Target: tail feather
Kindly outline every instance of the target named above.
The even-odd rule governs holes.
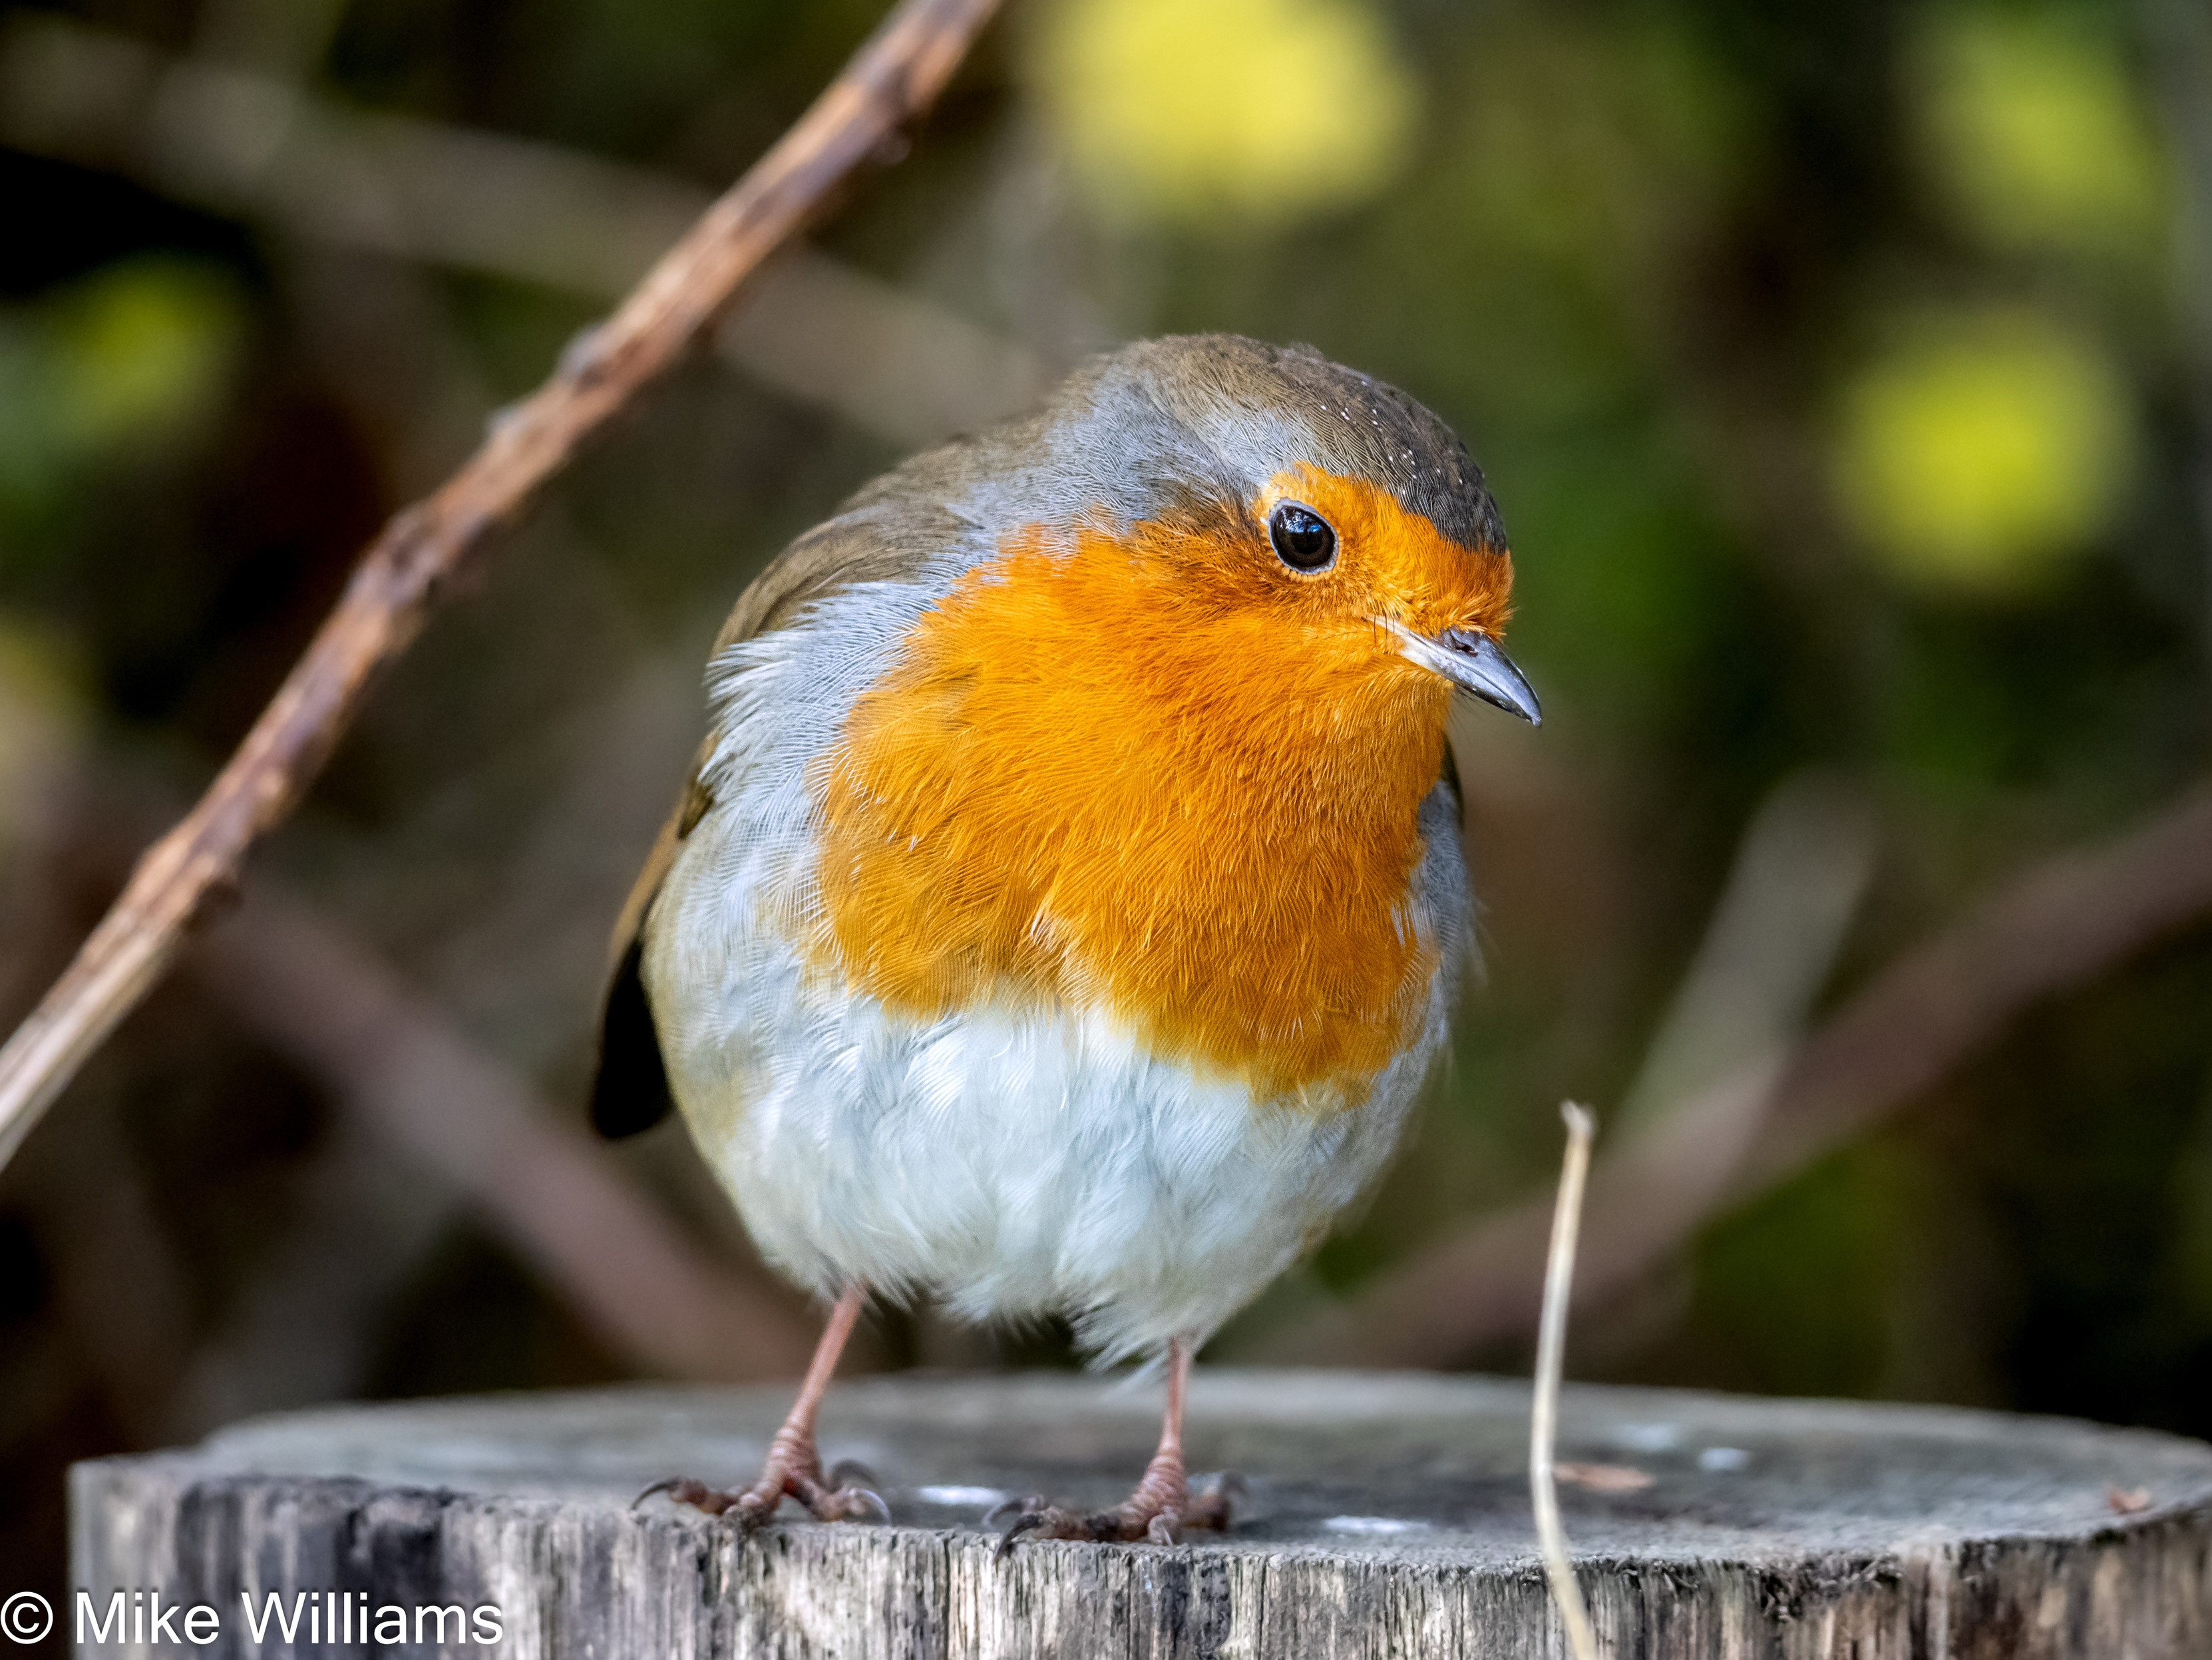
[[[596,1131],[608,1139],[621,1139],[651,1129],[672,1112],[673,1102],[653,1018],[641,977],[642,939],[634,937],[618,964],[608,992],[602,1018],[600,1055],[591,1099],[591,1121]]]

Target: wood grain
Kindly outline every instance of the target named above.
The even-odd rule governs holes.
[[[244,1654],[238,1595],[354,1590],[379,1603],[498,1606],[512,1656],[1252,1657],[1555,1656],[1564,1651],[1536,1550],[1523,1472],[1529,1394],[1521,1383],[1409,1374],[1200,1372],[1190,1399],[1189,1446],[1200,1469],[1238,1469],[1251,1486],[1247,1519],[1227,1538],[1170,1548],[1035,1543],[1000,1561],[978,1518],[990,1492],[1039,1489],[1085,1504],[1118,1498],[1149,1451],[1156,1391],[1064,1376],[871,1379],[834,1390],[823,1414],[825,1456],[869,1463],[898,1518],[893,1527],[783,1522],[741,1543],[725,1523],[630,1496],[652,1479],[680,1472],[724,1481],[754,1468],[787,1403],[786,1390],[635,1390],[331,1409],[258,1421],[187,1451],[81,1464],[73,1475],[74,1584],[95,1594],[152,1589],[222,1609],[225,1642],[199,1653]],[[1604,1652],[1661,1660],[1814,1657],[2177,1660],[2212,1651],[2212,1447],[2147,1433],[1962,1411],[1579,1387],[1565,1394],[1560,1452],[1569,1462],[1642,1470],[1647,1487],[1563,1493],[1580,1581]],[[2119,1514],[2112,1491],[2143,1490],[2144,1509]]]

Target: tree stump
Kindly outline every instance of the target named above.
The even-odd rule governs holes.
[[[1039,1492],[1090,1506],[1119,1500],[1152,1451],[1158,1390],[1061,1375],[866,1378],[836,1387],[823,1415],[824,1457],[869,1465],[896,1517],[894,1526],[785,1520],[741,1542],[728,1524],[633,1494],[665,1475],[734,1483],[756,1473],[787,1390],[637,1388],[331,1409],[244,1423],[192,1450],[82,1463],[73,1473],[74,1634],[82,1653],[515,1655],[641,1660],[695,1656],[857,1657],[1562,1657],[1566,1651],[1536,1551],[1526,1484],[1527,1385],[1425,1375],[1200,1371],[1188,1407],[1194,1469],[1240,1471],[1249,1493],[1236,1530],[1168,1548],[1026,1542],[1001,1560],[980,1518],[1000,1494]],[[1567,1530],[1605,1653],[1655,1660],[1790,1657],[2155,1659],[2212,1656],[2212,1447],[2160,1434],[1972,1412],[1589,1387],[1566,1391],[1560,1450]],[[197,1646],[181,1631],[191,1605],[208,1608],[219,1628]],[[171,1611],[154,1642],[131,1624]]]

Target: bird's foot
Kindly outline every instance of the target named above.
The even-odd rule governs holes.
[[[712,1516],[732,1515],[743,1533],[749,1534],[774,1517],[786,1495],[799,1499],[817,1520],[872,1519],[884,1522],[892,1520],[886,1503],[874,1489],[875,1479],[864,1467],[850,1461],[841,1462],[824,1477],[812,1440],[778,1434],[760,1479],[750,1487],[726,1492],[692,1479],[672,1479],[655,1483],[639,1495],[634,1505],[659,1493],[666,1493],[674,1502],[695,1507]]]
[[[1243,1478],[1228,1473],[1199,1493],[1190,1491],[1181,1459],[1157,1457],[1130,1498],[1115,1508],[1085,1514],[1063,1510],[1042,1494],[1004,1502],[985,1516],[986,1524],[1004,1523],[995,1553],[1003,1559],[1023,1537],[1112,1542],[1177,1543],[1186,1530],[1227,1530],[1231,1524],[1231,1500],[1243,1495]]]

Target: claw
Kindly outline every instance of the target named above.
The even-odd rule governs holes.
[[[1247,1497],[1248,1488],[1243,1476],[1231,1470],[1217,1475],[1202,1489],[1192,1494],[1178,1517],[1180,1527],[1227,1531],[1231,1526],[1235,1503]]]
[[[1001,1533],[994,1551],[995,1559],[1004,1560],[1011,1555],[1016,1541],[1024,1534],[1044,1527],[1050,1519],[1048,1511],[1037,1509],[1025,1509],[1010,1521]]]
[[[630,1508],[635,1509],[647,1499],[661,1493],[668,1493],[676,1504],[695,1507],[709,1515],[719,1516],[738,1500],[739,1495],[718,1491],[696,1480],[687,1478],[667,1478],[649,1486],[632,1500]]]
[[[838,1502],[838,1518],[858,1519],[865,1517],[886,1524],[893,1520],[890,1508],[882,1496],[869,1487],[846,1485],[838,1487],[830,1496]]]
[[[994,1554],[1000,1560],[1009,1555],[1015,1542],[1024,1534],[1070,1541],[1176,1545],[1187,1528],[1228,1529],[1231,1497],[1243,1492],[1243,1480],[1231,1472],[1216,1476],[1204,1492],[1194,1493],[1188,1481],[1182,1441],[1184,1394],[1190,1370],[1191,1344],[1182,1336],[1170,1340],[1167,1399],[1158,1448],[1133,1493],[1117,1507],[1085,1515],[1064,1511],[1041,1496],[998,1504],[983,1518],[989,1526],[1012,1508],[1018,1510],[1000,1535]]]
[[[880,1484],[874,1472],[859,1459],[842,1459],[829,1470],[826,1479],[827,1485],[835,1489],[851,1487],[874,1489]]]
[[[1140,1509],[1136,1499],[1119,1508],[1084,1515],[1064,1511],[1041,1495],[1004,1500],[982,1518],[987,1527],[1011,1516],[1000,1534],[994,1554],[1001,1560],[1009,1555],[1018,1540],[1025,1534],[1062,1540],[1170,1545],[1181,1544],[1188,1530],[1227,1531],[1231,1524],[1232,1501],[1244,1494],[1247,1484],[1237,1472],[1225,1472],[1210,1481],[1203,1490],[1170,1501],[1156,1497]],[[1147,1496],[1140,1487],[1138,1500]]]

